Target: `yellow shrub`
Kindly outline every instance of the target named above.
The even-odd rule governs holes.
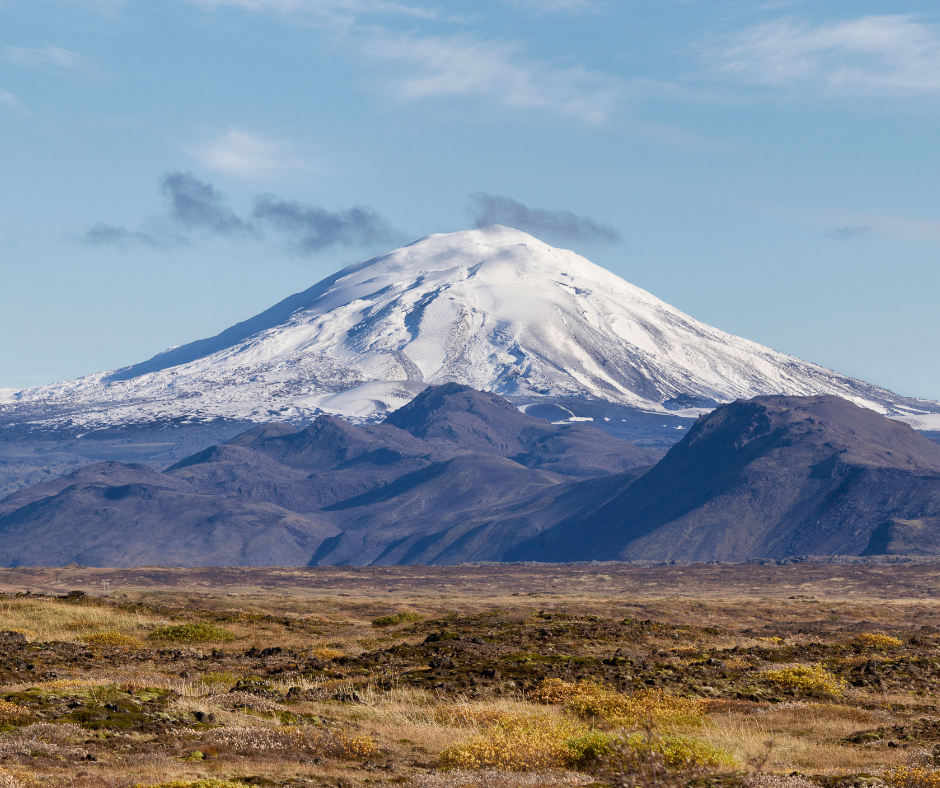
[[[344,656],[344,652],[335,648],[325,647],[321,646],[313,649],[311,653],[313,657],[323,660],[332,660]]]
[[[609,751],[611,742],[617,738],[572,721],[537,715],[508,715],[490,725],[483,731],[454,746],[445,749],[440,755],[443,768],[477,769],[486,768],[517,771],[575,765],[584,760]]]
[[[542,703],[559,705],[569,703],[589,687],[598,686],[585,683],[574,683],[555,678],[550,678],[542,681],[533,694],[533,699]]]
[[[940,788],[940,770],[931,768],[919,767],[900,767],[884,774],[884,778],[889,784],[903,788]]]
[[[349,760],[365,758],[375,754],[378,750],[378,744],[369,736],[349,734],[348,732],[338,732],[322,742],[322,751],[329,756]]]
[[[540,684],[533,696],[538,701],[554,704],[564,704],[569,711],[583,718],[602,720],[613,725],[629,726],[648,721],[658,725],[696,725],[702,723],[703,705],[699,700],[672,695],[656,690],[642,690],[630,696],[592,682],[569,683],[558,679],[547,679]]]
[[[659,737],[636,733],[627,737],[626,743],[629,748],[641,754],[657,753],[661,755],[666,765],[675,768],[704,767],[728,767],[736,765],[735,757],[729,752],[713,745],[702,739],[694,736],[666,735]]]
[[[25,788],[24,784],[13,774],[0,768],[0,788]]]
[[[855,645],[863,647],[876,648],[896,648],[903,645],[903,641],[895,637],[880,633],[860,633],[854,639]]]
[[[811,666],[799,665],[761,672],[764,678],[787,688],[799,689],[808,692],[815,692],[836,697],[843,695],[843,689],[846,684],[845,680],[837,677],[820,665],[816,664]]]
[[[16,704],[5,700],[0,700],[0,721],[5,722],[28,717],[30,712]]]
[[[100,632],[80,636],[79,639],[88,645],[94,646],[120,648],[133,648],[131,649],[143,648],[143,643],[137,638],[112,630],[108,631]]]

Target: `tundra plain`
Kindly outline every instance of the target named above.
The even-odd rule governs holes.
[[[636,565],[619,564],[197,569],[29,568],[0,571],[0,786],[327,786],[338,788],[395,785],[441,788],[460,786],[667,785],[846,788],[884,784],[901,788],[940,786],[940,564],[932,562],[863,563]]]

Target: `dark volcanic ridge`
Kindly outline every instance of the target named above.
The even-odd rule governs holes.
[[[0,565],[218,566],[448,564],[487,561],[711,561],[782,560],[794,555],[891,556],[940,556],[940,446],[908,427],[837,397],[763,397],[724,405],[702,417],[668,453],[620,440],[586,423],[556,424],[522,412],[501,397],[452,383],[429,388],[378,424],[358,425],[326,415],[302,429],[279,423],[260,425],[176,462],[161,472],[142,464],[107,462],[81,468],[63,477],[19,491],[0,501]]]

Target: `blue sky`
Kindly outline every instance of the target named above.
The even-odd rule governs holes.
[[[430,233],[465,229],[483,220],[508,218],[552,244],[571,248],[709,324],[908,395],[940,399],[940,266],[940,15],[926,2],[758,2],[675,0],[163,0],[0,0],[0,387],[21,388],[138,362],[167,347],[213,334],[308,286],[339,267]]]

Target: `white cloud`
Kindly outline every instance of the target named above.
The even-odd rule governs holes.
[[[744,83],[841,95],[906,96],[940,92],[940,36],[935,26],[919,22],[913,15],[881,15],[813,26],[790,18],[752,27],[708,50],[716,71]]]
[[[0,105],[6,105],[17,111],[23,111],[23,107],[13,94],[0,88]]]
[[[437,11],[416,6],[411,6],[389,0],[190,0],[205,7],[216,8],[228,6],[241,8],[249,11],[287,15],[302,14],[320,16],[346,15],[351,16],[372,13],[407,16],[432,19],[438,17]]]
[[[904,239],[940,242],[940,221],[911,217],[884,215],[861,217],[864,223],[858,226],[869,227],[873,232]]]
[[[445,20],[437,10],[386,0],[189,0],[207,8],[236,7],[253,12],[277,14],[330,27],[333,22],[343,45],[354,47],[366,58],[393,64],[381,75],[389,89],[403,102],[445,97],[478,97],[515,109],[541,109],[579,118],[587,122],[596,123],[605,120],[624,93],[624,82],[618,78],[588,69],[580,65],[562,66],[523,57],[520,43],[494,41],[462,35],[430,36],[397,32],[381,26],[364,27],[357,18],[370,13],[384,13],[447,21],[459,21],[448,16]],[[504,0],[541,11],[586,10],[595,8],[595,0]]]
[[[486,97],[513,109],[541,109],[577,117],[591,123],[603,122],[619,100],[624,87],[616,78],[589,70],[579,65],[559,68],[543,62],[523,58],[519,44],[489,41],[462,36],[442,37],[426,37],[382,31],[372,34],[363,50],[370,57],[391,61],[401,67],[403,74],[392,79],[391,87],[401,100],[408,101],[437,97],[464,96]]]
[[[226,133],[204,144],[188,150],[189,153],[197,158],[209,169],[240,177],[252,178],[263,177],[279,171],[303,168],[303,163],[288,152],[283,144],[262,138],[241,130],[231,129]]]
[[[5,57],[8,61],[18,65],[52,65],[70,69],[78,68],[89,62],[88,58],[65,49],[51,46],[40,48],[29,48],[5,46],[4,51]]]
[[[538,12],[565,12],[598,11],[596,3],[591,0],[503,0],[508,4],[532,10]]]

